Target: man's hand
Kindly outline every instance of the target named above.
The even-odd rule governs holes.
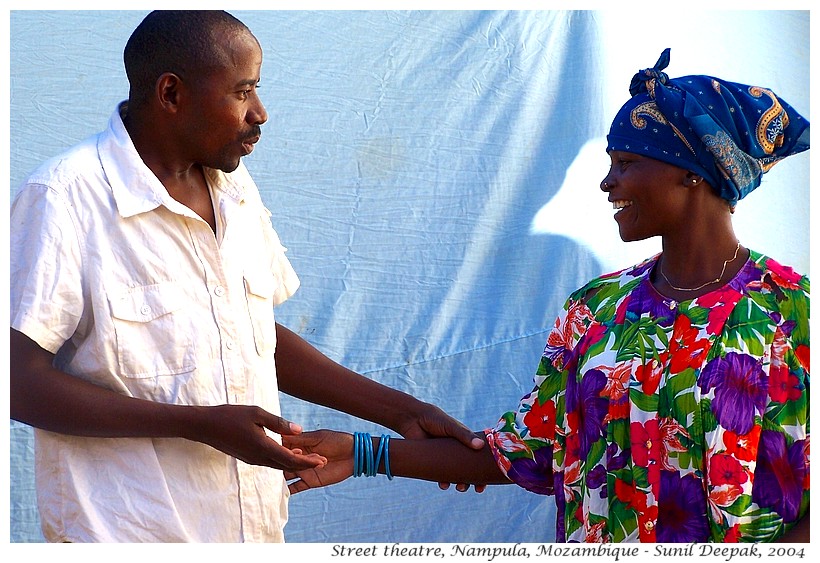
[[[327,463],[327,459],[318,454],[285,447],[269,436],[266,429],[279,434],[283,437],[300,435],[302,431],[300,426],[270,413],[256,406],[233,405],[221,405],[205,407],[190,407],[196,410],[196,419],[201,421],[193,426],[193,432],[183,437],[207,444],[229,455],[249,464],[267,466],[283,470],[294,471],[321,468]]]
[[[434,405],[427,403],[421,403],[422,407],[416,417],[405,422],[401,428],[396,429],[404,437],[408,439],[421,439],[433,437],[453,437],[474,450],[480,450],[485,444],[484,440],[464,425]],[[456,490],[460,492],[470,491],[470,484],[456,484]],[[486,485],[474,485],[475,491],[479,494],[485,490]],[[448,490],[451,484],[441,482],[438,486],[443,490]]]
[[[421,439],[435,437],[448,437],[453,438],[474,450],[480,450],[485,444],[484,440],[460,422],[448,415],[438,407],[430,403],[420,402],[414,412],[408,413],[398,427],[393,428],[405,438],[410,439]]]
[[[353,437],[349,434],[327,430],[320,430],[301,434],[283,435],[283,444],[292,450],[314,455],[318,455],[327,460],[327,464],[321,467],[304,469],[297,471],[285,471],[285,477],[289,482],[289,490],[293,494],[315,488],[322,487],[338,483],[353,475]]]

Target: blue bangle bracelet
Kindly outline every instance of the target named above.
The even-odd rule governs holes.
[[[386,441],[389,437],[386,435],[382,435],[380,439],[375,461],[375,472],[377,473],[383,456],[385,447]]]
[[[363,438],[364,442],[364,451],[366,455],[365,472],[365,476],[371,477],[375,475],[373,467],[373,451],[372,440],[369,434],[365,434]]]
[[[390,437],[386,434],[384,437],[384,459],[385,473],[388,479],[388,480],[392,480],[393,476],[390,470],[389,459],[389,441]]]
[[[359,433],[353,433],[353,477],[359,477],[359,449],[360,451],[359,442]]]
[[[389,452],[388,448],[390,436],[386,434],[382,434],[374,455],[374,448],[372,438],[369,433],[357,432],[353,432],[353,477],[358,477],[364,475],[370,477],[377,477],[380,464],[384,461],[385,473],[391,481],[393,477],[390,471],[389,460]]]

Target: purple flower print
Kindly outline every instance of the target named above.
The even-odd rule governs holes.
[[[755,357],[730,351],[725,357],[712,359],[702,371],[699,378],[699,384],[702,392],[707,393],[714,388],[715,394],[711,407],[714,414],[722,427],[738,434],[747,434],[754,424],[755,413],[762,413],[767,403],[767,379],[763,370]]]
[[[800,439],[787,448],[785,436],[775,431],[763,430],[758,448],[758,457],[752,494],[752,500],[762,507],[774,509],[787,523],[797,519],[803,491],[803,484],[807,471],[804,454],[805,441]]]
[[[587,486],[590,491],[599,490],[599,494],[600,498],[607,498],[607,488],[606,484],[607,480],[607,472],[603,464],[599,464],[587,473]]]
[[[656,291],[652,285],[648,277],[646,277],[640,282],[631,295],[627,308],[627,319],[634,321],[642,315],[646,313],[660,326],[670,326],[674,323],[675,313]]]
[[[620,469],[626,466],[627,462],[631,459],[630,450],[620,451],[618,444],[614,442],[608,444],[606,452],[606,457],[607,469],[613,471]]]
[[[701,542],[705,541],[709,538],[710,533],[706,511],[706,498],[701,480],[692,474],[681,477],[679,472],[661,471],[660,496],[658,508],[658,524],[656,532],[656,541],[666,543],[678,543]]]
[[[512,461],[507,475],[513,482],[527,490],[536,494],[549,495],[554,494],[552,464],[553,460],[552,446],[539,448],[534,451],[534,459],[526,458],[519,458]]]
[[[607,412],[608,400],[600,395],[607,382],[607,378],[603,372],[594,368],[584,373],[580,385],[575,377],[569,377],[567,382],[566,401],[567,414],[570,419],[570,430],[576,431],[578,436],[578,459],[585,459],[590,448],[602,435],[603,421]]]

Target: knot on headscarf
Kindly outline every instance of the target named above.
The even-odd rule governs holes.
[[[733,205],[760,185],[762,175],[783,158],[807,150],[809,146],[809,122],[769,89],[731,82],[708,76],[696,75],[672,79],[663,71],[669,64],[671,51],[667,48],[663,52],[654,67],[642,70],[635,74],[630,84],[631,99],[619,110],[607,136],[609,149],[641,154],[687,169],[703,177],[721,197]]]
[[[669,79],[667,74],[662,71],[669,65],[670,59],[670,48],[665,48],[654,67],[641,70],[633,76],[630,86],[629,91],[632,96],[652,90],[654,90],[654,80],[662,84],[666,84]]]

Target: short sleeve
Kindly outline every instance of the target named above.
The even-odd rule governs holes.
[[[535,374],[533,390],[521,399],[516,409],[503,414],[495,427],[486,431],[490,447],[501,470],[511,481],[532,492],[551,495],[555,493],[555,477],[554,457],[556,450],[556,433],[564,408],[564,395],[566,387],[566,374],[563,367],[565,352],[572,349],[576,340],[573,328],[577,309],[569,300],[548,335],[545,349]]]
[[[82,253],[74,221],[68,204],[58,192],[40,184],[30,184],[23,188],[12,204],[10,222],[10,326],[26,335],[48,351],[55,353],[76,331],[82,317],[84,302],[82,287]]]

